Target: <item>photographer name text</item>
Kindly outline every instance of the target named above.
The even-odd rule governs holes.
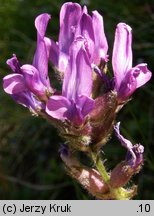
[[[9,205],[5,204],[3,206],[3,213],[6,214],[10,213],[14,214],[19,213],[38,213],[42,215],[44,215],[46,213],[63,213],[61,212],[67,213],[71,213],[72,211],[71,212],[72,208],[71,205],[65,204],[67,205],[58,205],[55,203],[47,205],[29,205],[23,204],[19,206],[18,204],[18,206],[14,204]]]

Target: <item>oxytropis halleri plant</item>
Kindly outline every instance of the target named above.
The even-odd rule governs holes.
[[[144,147],[140,144],[133,145],[130,141],[123,137],[120,132],[120,123],[115,124],[116,115],[123,106],[129,101],[131,96],[136,89],[146,83],[151,77],[151,73],[148,69],[146,63],[139,64],[134,67],[132,65],[132,31],[131,27],[124,23],[119,23],[116,28],[112,59],[112,64],[114,77],[110,78],[108,74],[108,43],[104,31],[103,18],[97,11],[93,11],[91,17],[88,13],[86,6],[82,8],[79,4],[70,2],[63,5],[60,12],[60,28],[58,41],[54,42],[52,39],[45,36],[47,26],[50,19],[50,15],[46,13],[39,15],[35,21],[35,25],[37,32],[37,45],[32,64],[26,64],[21,66],[15,54],[7,63],[13,73],[4,77],[4,90],[18,103],[28,108],[35,115],[45,118],[53,125],[58,128],[60,136],[64,138],[65,142],[60,149],[60,155],[65,164],[68,174],[78,181],[91,194],[98,199],[131,199],[136,193],[136,186],[126,189],[126,185],[132,176],[140,171],[143,164],[143,159]],[[100,154],[104,146],[110,138],[113,130],[121,143],[127,150],[127,154],[124,160],[117,165],[112,171],[108,172],[106,170]],[[61,91],[55,89],[51,79],[51,84],[48,75],[48,66],[49,60],[52,64],[55,72],[61,85]],[[93,161],[92,167],[88,167],[81,163],[78,158],[78,153],[82,151]]]

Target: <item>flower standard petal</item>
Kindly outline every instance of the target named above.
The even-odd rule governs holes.
[[[62,92],[63,96],[67,98],[71,103],[71,107],[69,109],[69,113],[70,113],[69,117],[72,122],[79,125],[83,123],[85,116],[89,114],[93,107],[94,102],[93,101],[90,97],[92,89],[92,71],[90,62],[86,51],[84,45],[85,40],[81,38],[78,38],[72,45],[70,49],[70,57],[67,68],[64,75],[63,89]],[[88,106],[88,108],[85,107]]]
[[[115,86],[116,90],[118,90],[122,81],[127,73],[132,67],[132,32],[131,27],[127,25],[124,23],[119,23],[117,26],[116,30],[114,43],[113,50],[112,62],[115,80]]]
[[[151,73],[147,68],[147,64],[143,63],[138,65],[137,66],[132,68],[132,47],[131,49],[132,41],[132,37],[131,28],[127,25],[124,23],[119,23],[117,26],[114,43],[113,52],[112,62],[114,73],[115,87],[114,87],[117,93],[119,103],[126,101],[133,93],[137,88],[145,84],[150,79],[152,74]]]
[[[92,14],[92,20],[94,33],[95,43],[94,59],[94,63],[99,66],[101,59],[106,60],[106,56],[108,49],[108,45],[106,37],[104,31],[104,27],[103,18],[97,11],[93,11]]]
[[[70,100],[74,100],[72,101],[76,102],[76,100],[79,96],[84,95],[89,97],[91,93],[92,87],[92,71],[90,63],[86,52],[84,48],[84,40],[82,39],[78,39],[80,40],[76,40],[72,45],[70,51],[70,58],[68,66],[64,76],[63,89],[63,95],[69,99]],[[85,76],[82,75],[85,74]]]
[[[49,86],[50,86],[50,84],[48,76],[48,57],[49,43],[47,43],[47,39],[45,39],[45,34],[47,26],[48,23],[50,19],[50,15],[46,13],[38,16],[35,21],[35,26],[37,30],[37,46],[33,61],[33,64],[35,68],[39,71],[40,78],[43,84]],[[47,44],[47,48],[46,46]]]
[[[78,26],[76,30],[76,38],[80,36],[81,35],[85,40],[85,47],[89,56],[90,60],[91,58],[91,60],[93,64],[94,50],[94,41],[95,43],[94,37],[94,33],[92,19],[89,14],[83,13]]]
[[[80,19],[81,13],[81,7],[79,4],[70,2],[68,2],[64,4],[63,5],[60,12],[60,25],[59,42],[59,47],[60,51],[66,54],[67,56],[69,53],[69,48],[71,45],[74,39],[75,29]]]
[[[79,38],[75,41],[74,41],[70,49],[70,57],[67,68],[64,75],[63,87],[62,92],[62,96],[54,96],[50,97],[46,110],[48,114],[49,114],[53,117],[59,119],[67,119],[71,121],[75,124],[82,124],[83,121],[85,116],[90,112],[93,106],[93,101],[90,97],[92,88],[92,71],[91,67],[84,45],[85,40],[83,38]],[[86,76],[83,76],[84,71],[86,74]],[[86,106],[90,106],[87,109]]]
[[[77,75],[76,87],[77,91],[77,97],[84,95],[85,96],[90,97],[92,90],[92,81],[93,83],[92,77],[92,73],[91,64],[90,64],[88,56],[86,50],[82,46],[77,55],[76,61]]]
[[[51,18],[51,16],[49,14],[45,13],[44,14],[40,14],[40,15],[36,17],[35,22],[35,26],[37,30],[38,36],[38,40],[40,36],[40,39],[44,39],[46,30],[48,23]]]
[[[70,56],[69,60],[64,76],[63,84],[62,89],[62,95],[69,99],[70,100],[74,100],[75,102],[77,87],[76,83],[77,81],[77,69],[76,58],[79,51],[84,42],[83,40],[78,40],[73,43],[70,49]]]
[[[64,4],[63,5],[60,12],[60,28],[58,44],[59,48],[59,54],[58,67],[59,71],[64,72],[65,72],[67,66],[69,55],[69,50],[71,45],[75,38],[75,34],[77,26],[80,20],[81,14],[82,12],[81,7],[79,4],[70,2],[68,2]]]

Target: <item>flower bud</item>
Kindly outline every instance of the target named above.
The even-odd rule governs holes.
[[[128,182],[134,173],[133,169],[128,165],[126,161],[123,161],[117,165],[113,170],[111,174],[110,180],[110,184],[112,188],[116,188],[121,187],[128,183]]]
[[[69,150],[66,145],[63,145],[60,151],[61,153],[61,157],[64,162],[66,166],[66,170],[70,176],[77,180],[84,188],[88,190],[90,194],[91,194],[99,199],[101,199],[105,196],[106,199],[108,196],[109,189],[107,185],[105,184],[104,183],[99,173],[94,169],[92,169],[82,165]]]
[[[124,185],[128,183],[128,182],[132,176],[140,171],[142,167],[143,161],[143,153],[144,149],[142,145],[138,144],[135,144],[131,150],[132,151],[128,151],[125,161],[123,161],[116,166],[113,170],[111,174],[110,183],[111,187],[115,188],[124,186]]]
[[[88,192],[99,199],[102,199],[104,195],[108,193],[109,191],[109,189],[107,185],[105,184],[104,183],[100,175],[95,169],[91,169],[86,167],[72,167],[71,169],[67,169],[68,173],[80,183],[84,188],[88,190]]]
[[[115,117],[115,111],[117,106],[116,95],[114,92],[109,92],[98,98],[95,101],[95,105],[93,110],[90,115],[90,120],[92,128],[92,135],[91,140],[92,138],[94,148],[98,150],[100,149],[102,145],[106,144],[111,133]]]

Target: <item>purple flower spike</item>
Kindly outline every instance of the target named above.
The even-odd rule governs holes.
[[[84,40],[80,39],[79,39],[72,44],[70,51],[70,57],[67,68],[65,72],[64,79],[63,83],[62,96],[51,96],[47,104],[46,111],[46,112],[54,118],[56,118],[62,120],[66,120],[66,119],[71,121],[75,124],[79,125],[83,123],[84,119],[89,113],[93,108],[94,102],[90,97],[92,88],[92,73],[91,66],[84,47]],[[86,76],[83,76],[83,72],[86,73]]]
[[[140,144],[136,144],[133,146],[131,142],[123,137],[120,133],[120,128],[119,130],[120,124],[120,122],[119,122],[114,126],[115,132],[115,133],[120,142],[121,142],[122,146],[123,146],[127,149],[127,153],[126,160],[131,167],[135,169],[136,168],[140,165],[144,163],[143,162],[144,158],[143,160],[144,147]]]
[[[143,63],[136,66],[136,67],[132,68],[132,28],[124,23],[119,23],[116,30],[113,51],[112,62],[114,74],[115,84],[115,90],[117,91],[118,95],[118,99],[119,101],[123,101],[128,100],[128,99],[133,93],[137,88],[143,85],[150,80],[152,74],[147,68],[147,64]]]

